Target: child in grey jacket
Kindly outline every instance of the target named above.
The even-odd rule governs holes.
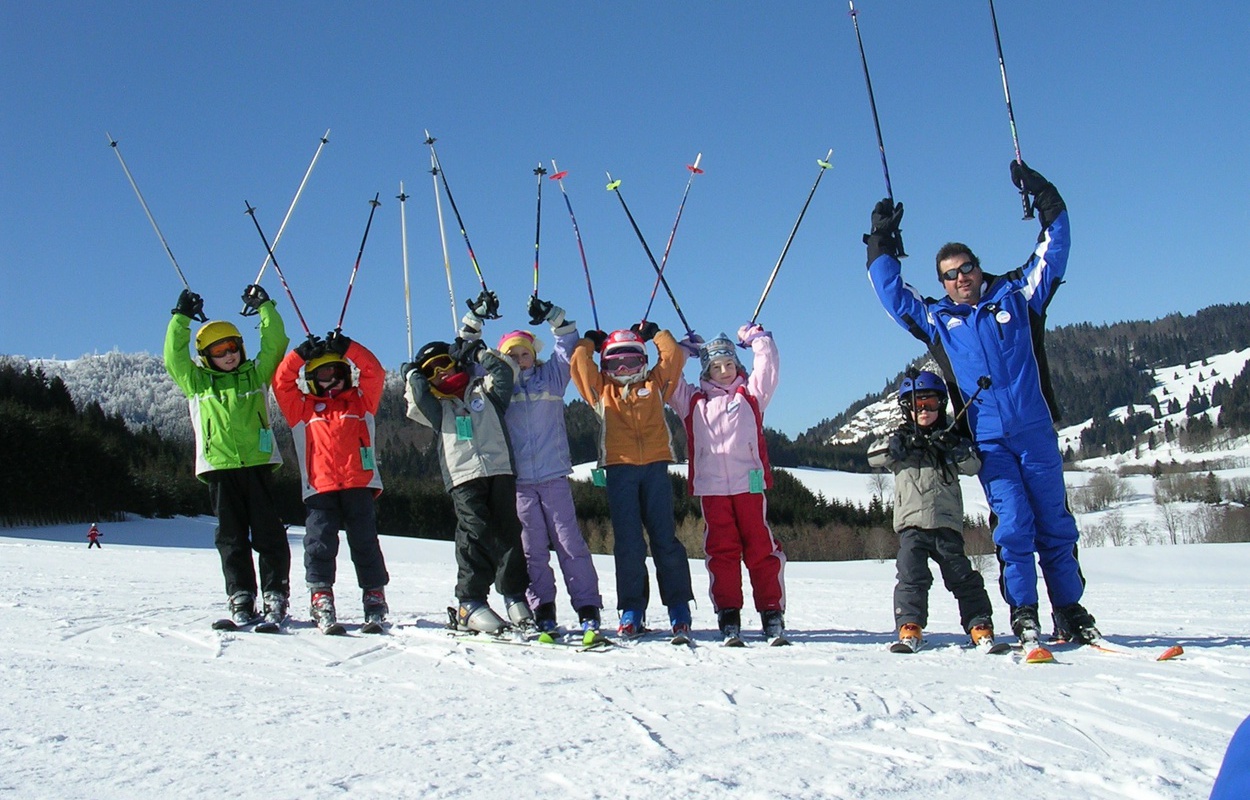
[[[901,540],[897,557],[897,582],[894,592],[894,613],[899,642],[890,648],[898,652],[911,652],[921,648],[928,615],[928,595],[933,579],[928,560],[937,561],[946,588],[955,596],[960,610],[961,624],[976,646],[986,650],[994,646],[991,605],[980,573],[974,570],[964,551],[962,498],[958,475],[975,475],[981,463],[970,441],[948,428],[945,407],[948,395],[942,378],[932,372],[924,371],[903,381],[897,395],[908,421],[893,433],[872,443],[868,453],[870,466],[887,468],[895,475],[894,527]]]

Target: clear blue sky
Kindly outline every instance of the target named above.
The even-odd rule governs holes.
[[[922,349],[880,310],[865,276],[862,235],[884,185],[852,23],[843,3],[255,3],[5,3],[0,13],[3,108],[0,186],[0,353],[65,358],[112,350],[157,352],[180,284],[106,141],[113,134],[185,274],[212,316],[236,320],[241,289],[254,278],[266,254],[243,206],[249,200],[272,239],[324,130],[332,133],[276,254],[311,329],[322,335],[336,323],[374,193],[382,195],[343,328],[395,369],[406,357],[398,187],[405,181],[415,345],[452,333],[423,129],[430,129],[488,285],[502,295],[505,317],[487,328],[490,338],[522,325],[532,277],[536,163],[559,162],[582,230],[603,328],[623,327],[641,318],[655,276],[618,203],[603,187],[611,171],[658,258],[695,156],[704,154],[665,273],[689,321],[705,336],[748,320],[828,148],[833,159],[760,318],[779,340],[784,378],[766,422],[793,436],[877,389]],[[1051,307],[1051,325],[1147,318],[1248,299],[1250,237],[1250,4],[1023,2],[1002,1],[997,9],[1023,156],[1057,184],[1071,208],[1074,242],[1068,280]],[[987,3],[862,2],[859,13],[896,197],[905,203],[906,276],[936,294],[931,254],[948,239],[967,241],[990,270],[1019,266],[1033,246],[1037,223],[1024,221],[1006,168],[1013,153]],[[569,219],[555,183],[544,186],[540,294],[560,304],[586,329],[593,321]],[[460,307],[479,287],[445,201],[453,276]],[[298,341],[301,327],[271,267],[264,281]],[[651,318],[674,330],[681,327],[662,290]]]

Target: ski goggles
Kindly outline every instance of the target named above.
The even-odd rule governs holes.
[[[330,384],[336,381],[344,380],[344,371],[342,365],[336,364],[326,364],[313,371],[312,377],[316,382],[324,384]]]
[[[430,358],[421,364],[420,371],[431,381],[436,382],[455,369],[455,364],[452,358],[446,354],[441,354]]]
[[[229,354],[238,353],[241,348],[240,342],[234,338],[229,338],[214,343],[205,348],[205,352],[211,357],[216,358],[221,358]]]
[[[961,274],[969,274],[972,270],[976,268],[976,264],[972,261],[968,261],[955,268],[953,268],[941,273],[941,276],[944,281],[954,281]]]
[[[944,398],[936,394],[918,394],[913,398],[905,394],[902,404],[906,407],[913,409],[918,412],[923,411],[938,412],[944,404]]]
[[[645,366],[647,360],[645,356],[636,354],[626,354],[617,356],[609,356],[604,358],[604,369],[610,373],[615,374],[619,374],[623,372],[635,372]]]

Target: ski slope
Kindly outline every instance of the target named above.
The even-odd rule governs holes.
[[[224,603],[210,518],[105,523],[102,550],[86,550],[85,526],[0,530],[0,628],[6,635],[0,666],[0,797],[477,798],[976,798],[981,797],[1206,798],[1229,737],[1250,710],[1250,641],[1245,632],[1245,570],[1250,544],[1086,549],[1087,604],[1111,640],[1132,649],[1133,656],[1058,648],[1054,665],[1032,665],[962,649],[954,600],[939,586],[933,590],[928,649],[916,655],[889,655],[893,563],[792,563],[786,571],[792,648],[718,646],[703,565],[694,560],[696,648],[674,647],[659,637],[594,653],[451,638],[442,629],[456,571],[450,543],[384,537],[393,625],[384,637],[356,635],[360,612],[345,546],[340,561],[339,610],[353,635],[339,639],[317,633],[298,592],[290,632],[279,636],[211,631]],[[596,557],[608,609],[615,601],[610,557]],[[1158,663],[1149,657],[1174,643],[1186,648],[1180,660]],[[294,584],[300,584],[300,529],[291,528]],[[1006,631],[1006,608],[992,591],[999,635]],[[759,616],[747,610],[743,626],[754,632]],[[561,596],[561,621],[573,618]]]

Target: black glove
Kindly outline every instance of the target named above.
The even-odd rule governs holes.
[[[608,334],[600,330],[592,330],[585,332],[584,337],[592,343],[596,352],[600,352],[608,336]]]
[[[325,349],[340,356],[345,356],[351,342],[350,338],[343,334],[339,331],[335,330],[328,333],[325,340]]]
[[[530,316],[529,325],[537,325],[547,320],[549,315],[553,308],[553,304],[547,301],[541,300],[535,295],[531,297],[527,310]]]
[[[867,262],[870,266],[880,255],[888,255],[898,259],[905,257],[901,239],[900,223],[903,216],[903,207],[902,202],[895,204],[887,197],[876,203],[871,215],[871,231],[863,236],[863,241],[867,246]]]
[[[466,368],[476,363],[481,352],[488,348],[482,340],[466,340],[458,337],[449,349],[448,356],[462,368]]]
[[[889,454],[894,461],[903,461],[907,456],[907,448],[905,438],[901,433],[895,432],[890,437],[888,443],[888,450]]]
[[[940,451],[946,452],[954,449],[960,442],[960,436],[952,430],[943,429],[932,435],[931,440],[934,447]]]
[[[909,450],[920,450],[925,449],[930,445],[929,438],[925,435],[917,432],[906,435],[906,445]]]
[[[475,315],[482,319],[498,319],[499,301],[497,295],[493,292],[483,289],[477,298],[473,300],[466,301],[467,306]]]
[[[303,361],[308,362],[324,354],[326,350],[326,345],[324,341],[315,335],[309,334],[308,339],[303,342],[294,348],[295,353],[300,356]]]
[[[1032,205],[1038,216],[1043,230],[1049,227],[1066,206],[1054,185],[1043,176],[1023,163],[1012,160],[1010,164],[1010,172],[1012,181],[1015,186],[1033,196]]]
[[[413,371],[418,369],[419,365],[415,362],[408,361],[401,364],[399,371],[400,377],[406,380],[408,375]]]
[[[631,326],[630,330],[636,333],[645,341],[651,341],[661,328],[653,321],[646,320]]]
[[[259,284],[253,284],[246,287],[242,295],[242,300],[247,310],[244,315],[253,315],[258,313],[260,307],[265,303],[270,301],[270,298],[265,290]]]
[[[193,292],[189,289],[185,289],[180,293],[175,307],[171,310],[171,314],[181,314],[190,318],[206,321],[206,318],[203,313],[203,300],[201,296]]]

